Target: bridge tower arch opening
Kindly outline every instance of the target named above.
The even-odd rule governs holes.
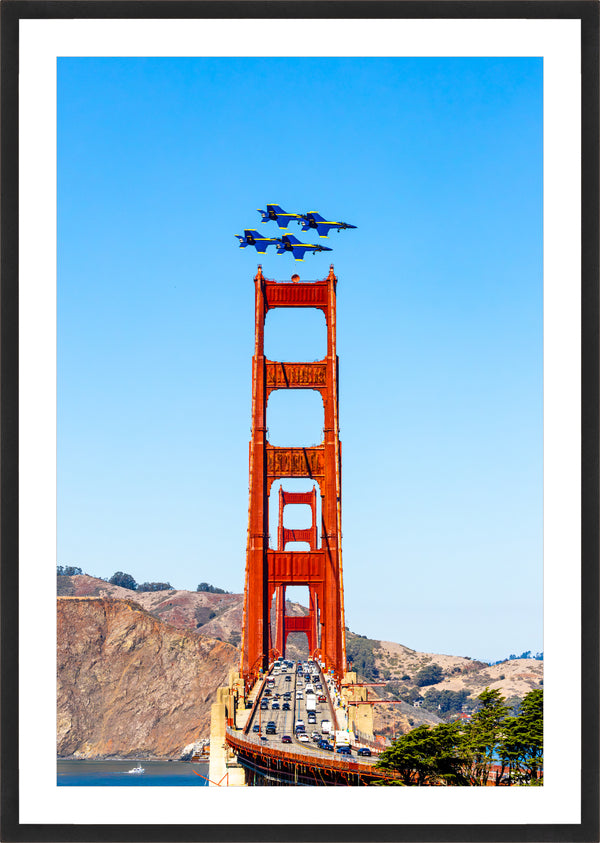
[[[285,646],[285,636],[291,632],[306,632],[311,653],[318,653],[325,665],[341,682],[346,666],[341,544],[341,449],[339,435],[338,361],[336,349],[336,278],[332,265],[327,279],[311,282],[280,282],[264,278],[260,265],[255,280],[255,343],[252,367],[252,429],[249,460],[249,505],[242,643],[241,671],[247,686],[268,666],[270,659]],[[316,308],[324,313],[327,333],[327,352],[324,359],[311,362],[285,362],[266,359],[264,348],[265,315],[274,308]],[[270,393],[279,389],[311,389],[320,392],[324,410],[324,430],[321,445],[278,447],[267,442],[267,405]],[[279,478],[307,478],[315,483],[309,492],[286,491],[285,485],[280,486],[276,548],[269,548],[269,499],[273,482]],[[309,614],[301,618],[287,618],[285,614],[285,587],[299,585],[308,587],[310,598]],[[283,515],[286,504],[310,505],[312,517],[310,526],[300,530],[285,527]],[[308,543],[308,550],[292,550],[287,546],[299,541]],[[270,615],[273,597],[275,601],[275,634],[271,630]],[[317,494],[320,498],[320,520],[317,515]]]

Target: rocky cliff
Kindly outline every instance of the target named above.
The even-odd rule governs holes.
[[[183,747],[208,734],[211,705],[218,687],[226,682],[228,671],[238,663],[238,651],[230,644],[175,627],[152,615],[136,602],[107,596],[89,597],[64,596],[58,598],[57,747],[59,755],[86,758],[118,755],[125,757],[178,757]]]

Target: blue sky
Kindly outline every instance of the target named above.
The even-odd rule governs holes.
[[[353,631],[428,651],[494,659],[542,646],[542,60],[538,59],[66,59],[58,60],[58,561],[104,577],[123,569],[140,581],[164,580],[191,590],[202,580],[239,592],[244,580],[254,312],[252,278],[260,261],[268,278],[324,278],[332,260],[338,279],[338,352],[340,359],[340,423],[343,454],[343,547],[346,623]],[[272,201],[295,213],[312,210],[359,226],[322,241],[334,249],[296,264],[289,255],[260,258],[252,248],[239,249],[234,236],[248,226],[278,237],[276,224],[261,225],[257,209]],[[325,322],[319,312],[272,312],[267,319],[266,349],[273,359],[317,359],[324,355]],[[318,442],[323,421],[317,393],[276,393],[268,411],[269,436],[276,445]]]

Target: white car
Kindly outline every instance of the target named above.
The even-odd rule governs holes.
[[[299,733],[297,736],[298,740],[304,743],[309,743],[309,736],[304,733]]]

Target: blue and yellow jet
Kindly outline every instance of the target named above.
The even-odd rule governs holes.
[[[291,220],[300,222],[300,215],[286,212],[278,205],[274,204],[267,204],[267,210],[257,209],[262,216],[261,222],[264,223],[275,220],[280,228],[286,228]]]
[[[317,244],[313,244],[303,243],[292,235],[282,235],[282,238],[278,241],[277,254],[280,255],[291,251],[295,260],[299,261],[303,260],[307,251],[312,251],[314,253],[322,251],[330,251],[333,249]]]
[[[239,239],[240,248],[244,248],[247,246],[255,246],[257,253],[266,254],[267,247],[270,245],[278,245],[282,242],[279,239],[273,238],[262,237],[257,230],[253,230],[245,229],[243,238],[241,235],[233,235]]]
[[[345,229],[355,229],[356,226],[343,222],[325,220],[321,215],[316,212],[309,212],[299,216],[298,222],[302,227],[302,231],[306,232],[312,229],[316,229],[320,237],[327,237],[332,227],[339,231]]]

